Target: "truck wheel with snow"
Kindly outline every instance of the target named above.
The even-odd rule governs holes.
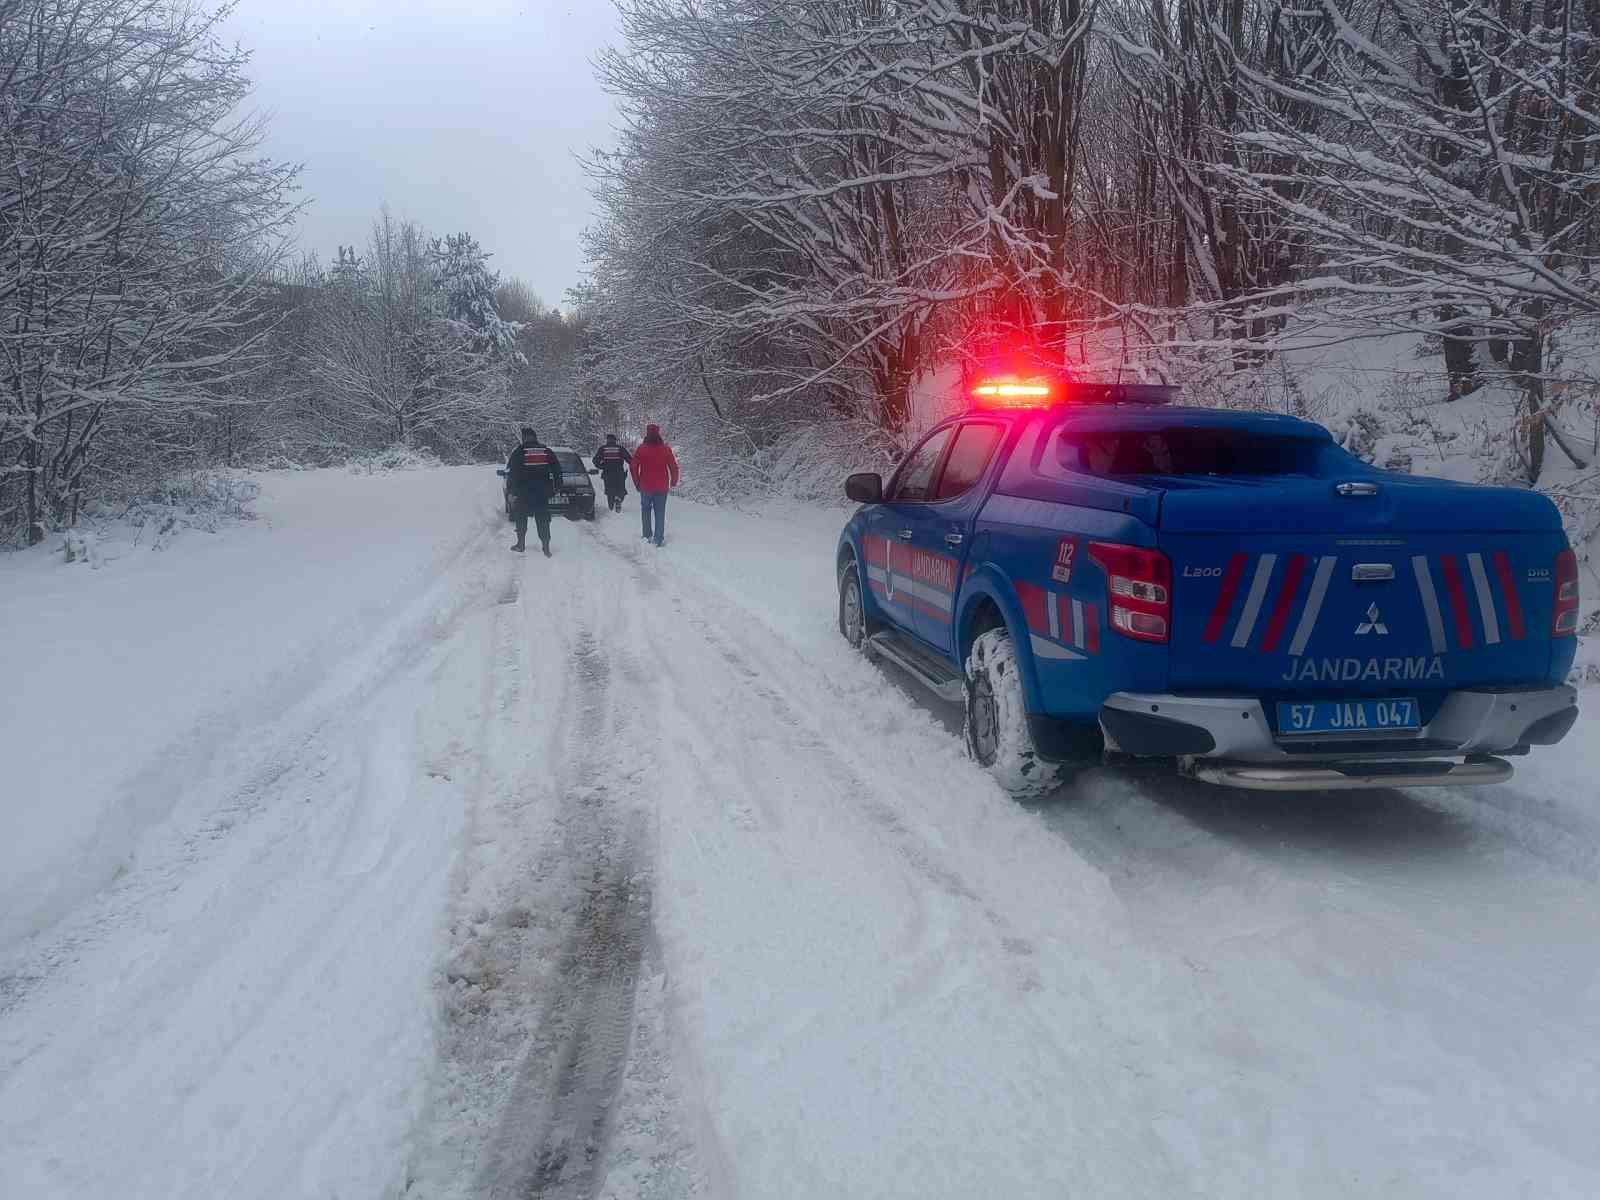
[[[965,712],[964,731],[967,748],[974,760],[988,769],[1007,792],[1020,797],[1039,795],[1050,790],[1058,781],[1059,767],[1042,759],[1032,736],[1014,642],[1006,628],[993,628],[976,637],[965,663]]]
[[[838,576],[839,594],[838,624],[840,632],[850,646],[871,657],[871,650],[868,639],[873,630],[867,617],[860,582],[860,573],[853,557],[847,555],[840,568]]]

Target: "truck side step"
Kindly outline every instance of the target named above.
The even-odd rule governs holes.
[[[893,631],[882,631],[871,636],[868,640],[869,650],[896,664],[940,698],[950,703],[963,703],[965,696],[964,678],[939,656]]]

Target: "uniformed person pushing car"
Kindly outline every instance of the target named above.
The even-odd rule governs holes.
[[[613,512],[620,512],[626,492],[625,482],[632,457],[628,451],[618,443],[617,435],[608,433],[604,444],[597,451],[593,459],[594,466],[601,472],[609,507]]]
[[[550,498],[562,485],[562,475],[558,460],[551,450],[539,442],[535,432],[530,426],[521,429],[521,442],[507,461],[507,482],[513,501],[512,515],[516,525],[517,542],[510,548],[518,552],[525,552],[525,538],[529,514],[533,516],[544,555],[550,558]]]

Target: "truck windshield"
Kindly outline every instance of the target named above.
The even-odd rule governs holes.
[[[1056,430],[1040,465],[1050,474],[1052,466],[1063,471],[1109,476],[1258,476],[1315,474],[1315,444],[1304,439],[1267,436],[1212,429],[1174,428],[1164,430],[1111,432]]]

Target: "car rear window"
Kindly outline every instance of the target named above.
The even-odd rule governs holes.
[[[1304,439],[1245,433],[1233,430],[1182,428],[1136,431],[1100,431],[1059,428],[1051,434],[1040,463],[1041,474],[1055,476],[1071,472],[1105,476],[1200,476],[1207,477],[1305,475],[1315,474],[1315,445]]]
[[[557,451],[555,456],[564,475],[580,474],[586,473],[586,467],[577,453]]]

